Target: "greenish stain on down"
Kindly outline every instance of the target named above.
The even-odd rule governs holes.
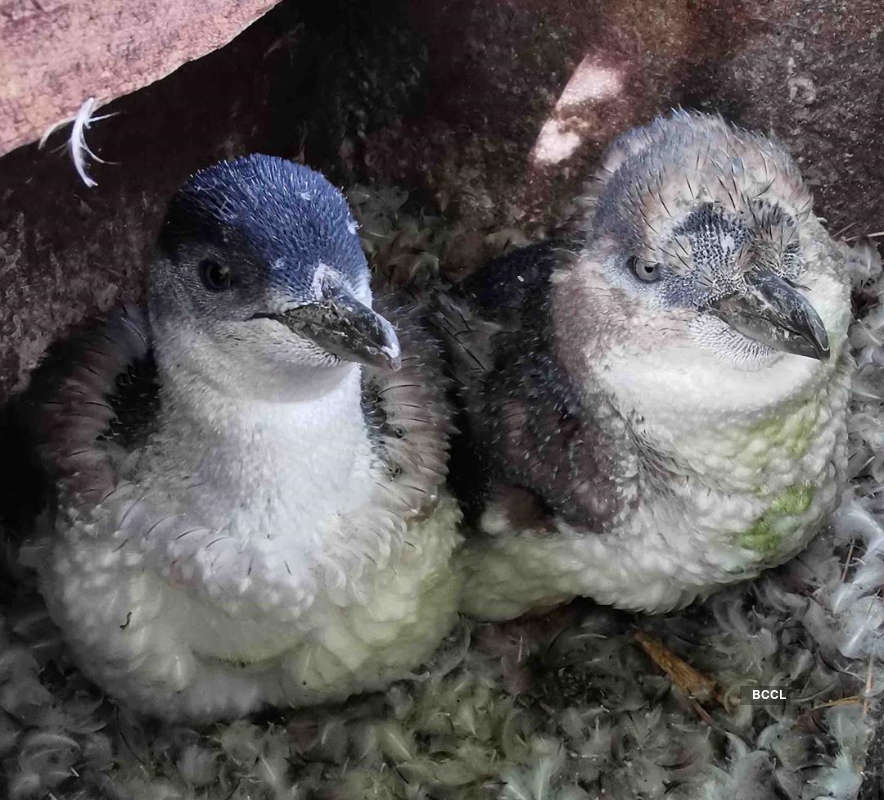
[[[813,398],[789,414],[776,414],[757,423],[749,428],[749,436],[762,438],[775,448],[783,448],[794,458],[804,457],[816,433],[819,410],[819,403]]]
[[[799,458],[804,456],[808,449],[815,433],[817,420],[816,413],[805,417],[799,424],[787,446],[789,453],[795,458]]]
[[[784,519],[802,514],[809,508],[814,496],[815,489],[812,485],[805,483],[791,486],[775,498],[769,507],[752,526],[741,534],[737,541],[740,546],[755,551],[763,557],[772,557],[780,551],[782,535],[780,524]]]

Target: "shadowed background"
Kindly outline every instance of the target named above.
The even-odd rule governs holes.
[[[100,4],[103,17],[82,12],[95,3],[0,2],[0,74],[16,77],[0,88],[5,143],[38,135],[41,112],[47,125],[75,114],[81,102],[94,95],[108,103],[98,113],[116,113],[87,131],[89,146],[109,163],[89,166],[98,187],[85,188],[64,149],[70,125],[53,134],[44,150],[27,143],[0,158],[0,401],[16,388],[53,338],[83,316],[141,296],[144,271],[166,200],[186,174],[218,159],[259,151],[295,158],[324,170],[339,185],[373,181],[409,186],[413,198],[458,223],[443,253],[442,269],[456,277],[485,257],[487,233],[512,226],[534,237],[561,218],[611,136],[675,105],[720,112],[742,125],[773,132],[787,143],[805,173],[832,232],[873,233],[883,229],[884,38],[878,0],[693,1],[443,0],[436,2],[283,2],[235,36],[268,2],[228,4],[227,18],[204,4],[163,24],[163,1],[153,0],[148,17],[160,21],[152,28],[122,0]],[[34,46],[34,37],[53,35],[53,26],[96,25],[73,38],[83,51]],[[32,105],[42,86],[52,98],[78,97],[63,112]],[[226,35],[232,42],[134,93],[123,94],[217,45]],[[11,43],[23,41],[41,57],[32,65],[17,65]],[[12,106],[29,102],[27,125]],[[114,32],[103,51],[101,24]],[[17,84],[30,80],[30,95]]]
[[[446,217],[440,268],[454,279],[477,267],[507,236],[536,238],[568,214],[570,204],[612,136],[676,105],[723,114],[738,124],[776,134],[791,149],[816,197],[816,212],[845,237],[884,231],[884,96],[884,30],[879,0],[726,0],[700,3],[689,0],[461,0],[356,2],[244,0],[183,5],[164,0],[69,2],[61,0],[0,0],[0,132],[0,229],[0,403],[19,388],[49,343],[82,317],[142,296],[145,271],[167,199],[187,174],[217,160],[257,151],[298,159],[323,170],[340,186],[367,183],[408,187],[415,205]],[[49,126],[71,116],[92,95],[105,103],[98,114],[114,113],[87,131],[89,146],[108,163],[88,167],[98,186],[89,189],[77,177],[65,146],[71,126],[60,127],[41,151],[33,141]],[[879,799],[884,735],[880,730],[872,745],[862,800]]]

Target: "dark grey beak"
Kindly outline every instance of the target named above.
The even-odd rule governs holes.
[[[713,303],[709,310],[739,332],[774,349],[821,360],[828,360],[830,354],[828,337],[824,325],[817,312],[800,291],[784,279],[766,269],[756,269],[745,274],[746,290],[725,297]]]
[[[262,314],[257,316],[278,321],[299,335],[311,340],[327,351],[344,360],[397,370],[401,367],[401,353],[398,338],[391,324],[384,318],[356,299],[348,289],[338,282],[327,282],[323,285],[321,299],[298,306],[279,314]]]

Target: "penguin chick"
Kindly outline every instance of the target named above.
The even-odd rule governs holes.
[[[734,128],[718,117],[679,112],[622,136],[610,147],[596,181],[583,200],[584,212],[562,240],[545,242],[502,257],[465,283],[462,302],[448,299],[442,320],[464,389],[473,453],[459,462],[480,464],[479,474],[459,483],[480,530],[465,550],[465,612],[484,618],[505,619],[581,595],[626,609],[660,611],[680,607],[728,583],[749,578],[792,557],[805,546],[836,505],[846,463],[846,407],[852,363],[846,345],[851,298],[844,259],[811,211],[811,198],[793,161],[781,146],[766,137]]]
[[[422,663],[455,621],[459,584],[449,567],[461,514],[444,487],[450,423],[439,347],[422,325],[419,307],[397,308],[393,297],[373,298],[356,225],[344,198],[319,173],[278,158],[256,155],[207,168],[190,178],[172,199],[150,274],[147,313],[131,307],[119,311],[51,354],[33,378],[27,401],[43,467],[56,483],[55,513],[49,532],[28,550],[49,609],[82,670],[113,696],[142,711],[163,718],[203,721],[246,713],[266,705],[301,705],[342,699],[355,692],[378,689]]]

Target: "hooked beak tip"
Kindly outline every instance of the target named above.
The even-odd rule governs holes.
[[[747,275],[747,292],[730,295],[715,305],[713,312],[740,333],[773,349],[828,362],[831,356],[829,340],[825,325],[808,299],[793,285],[769,270],[758,270]]]
[[[828,335],[824,324],[815,310],[807,301],[802,298],[803,304],[792,316],[788,321],[790,325],[789,329],[794,336],[793,348],[784,348],[794,353],[822,361],[829,361],[831,353]]]
[[[310,340],[338,359],[396,371],[401,368],[401,348],[394,328],[389,321],[358,300],[342,286],[332,285],[324,288],[323,295],[320,299],[302,304],[282,313],[256,315],[277,320],[297,334]]]

